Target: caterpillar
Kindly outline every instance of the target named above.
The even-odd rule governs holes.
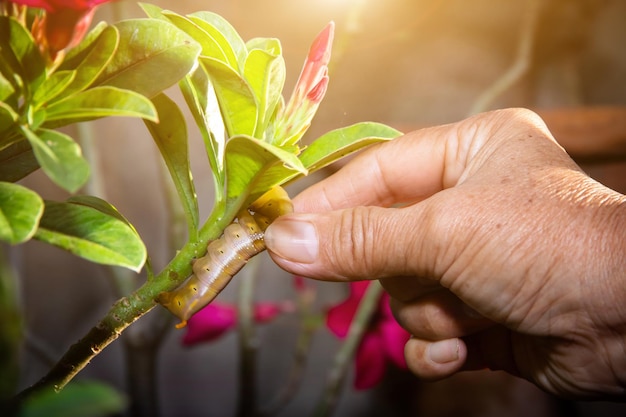
[[[185,282],[172,291],[160,293],[157,297],[157,301],[182,321],[175,327],[180,328],[184,327],[190,317],[208,304],[216,297],[247,262],[250,258],[265,250],[264,231],[277,217],[293,212],[293,207],[288,195],[284,189],[276,186],[253,202],[249,209],[242,210],[233,222],[225,228],[222,236],[208,243],[206,255],[194,261],[192,269],[193,273]]]

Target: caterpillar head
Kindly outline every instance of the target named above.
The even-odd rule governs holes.
[[[278,217],[282,215],[288,214],[293,212],[293,205],[286,191],[282,187],[276,186],[271,189],[255,201],[250,205],[250,210],[257,214],[259,214],[266,217],[269,223],[273,222]]]

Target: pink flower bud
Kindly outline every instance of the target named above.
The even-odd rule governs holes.
[[[327,89],[329,79],[328,74],[328,64],[330,60],[334,30],[334,23],[330,22],[318,35],[313,42],[291,97],[285,107],[278,116],[274,134],[279,146],[294,146],[307,130]]]

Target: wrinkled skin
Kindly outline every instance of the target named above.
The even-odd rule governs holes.
[[[529,380],[545,390],[567,398],[626,400],[626,197],[588,178],[556,142],[541,119],[529,110],[511,109],[477,115],[458,123],[416,131],[362,153],[335,174],[309,188],[294,199],[295,214],[280,218],[267,230],[266,243],[275,262],[289,272],[318,279],[340,281],[380,279],[391,297],[391,305],[398,322],[413,335],[404,348],[409,369],[422,379],[437,380],[461,371],[485,368],[500,369]]]

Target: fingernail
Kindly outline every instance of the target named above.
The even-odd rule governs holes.
[[[274,253],[286,260],[298,263],[310,264],[316,260],[318,253],[318,240],[316,231],[314,225],[309,222],[289,219],[281,219],[270,225],[265,234],[265,242],[267,247]]]
[[[455,361],[459,359],[459,342],[456,338],[454,339],[449,339],[436,342],[429,345],[428,350],[428,356],[430,360],[436,363],[440,364],[444,364]]]

